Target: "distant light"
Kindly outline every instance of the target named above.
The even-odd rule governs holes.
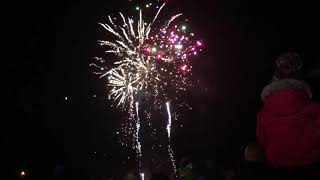
[[[116,134],[118,135],[119,133],[117,130]]]
[[[27,171],[23,170],[22,169],[19,173],[20,178],[21,177],[23,177],[27,176]]]
[[[181,28],[184,32],[187,28],[184,24]]]
[[[136,10],[140,10],[140,7],[138,6],[136,6]]]
[[[25,171],[22,170],[20,173],[21,176],[25,176],[26,175]]]
[[[68,97],[66,95],[64,99],[65,99],[66,102],[68,99]]]

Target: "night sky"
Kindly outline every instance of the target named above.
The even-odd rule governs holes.
[[[107,14],[121,12],[133,14],[135,5],[143,1],[137,0],[130,2],[126,0],[83,1],[68,0],[62,1],[47,1],[31,1],[15,2],[8,7],[9,13],[7,13],[9,34],[4,34],[10,38],[9,56],[2,60],[5,64],[2,99],[4,107],[1,124],[1,144],[3,164],[9,169],[9,174],[14,175],[22,168],[26,168],[36,176],[41,177],[52,173],[55,166],[61,163],[70,169],[70,173],[78,172],[81,168],[83,174],[101,173],[101,169],[113,170],[118,173],[123,171],[123,161],[130,153],[117,142],[116,132],[125,116],[121,111],[110,107],[104,82],[94,76],[89,65],[93,57],[101,55],[101,50],[96,41],[103,38],[106,32],[96,23],[105,20]],[[271,79],[274,66],[273,61],[281,53],[287,51],[297,51],[304,61],[306,74],[320,68],[319,41],[319,25],[320,19],[316,2],[298,1],[260,1],[238,0],[220,1],[168,0],[168,8],[172,13],[181,12],[190,20],[190,29],[205,40],[206,47],[204,52],[194,59],[194,78],[199,79],[200,85],[189,90],[187,100],[194,110],[182,112],[179,120],[184,128],[175,127],[173,144],[177,157],[188,154],[204,159],[213,159],[226,164],[232,164],[240,155],[242,146],[255,139],[255,118],[261,104],[259,98],[261,90]],[[319,82],[311,78],[310,83],[319,91]]]

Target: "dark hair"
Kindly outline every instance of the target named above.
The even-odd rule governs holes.
[[[285,52],[278,57],[275,62],[276,66],[276,69],[273,78],[273,80],[277,80],[287,78],[299,79],[301,75],[301,69],[303,64],[299,54],[292,52]]]

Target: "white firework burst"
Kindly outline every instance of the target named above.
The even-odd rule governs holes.
[[[138,93],[147,94],[158,94],[154,92],[157,91],[160,86],[157,85],[162,78],[160,78],[161,75],[158,71],[156,63],[152,57],[144,54],[143,49],[148,39],[154,23],[156,21],[159,14],[165,5],[164,3],[159,9],[153,19],[150,23],[146,23],[143,19],[142,11],[140,10],[138,23],[136,25],[131,17],[125,18],[123,14],[119,13],[122,21],[119,25],[115,23],[111,16],[108,16],[108,23],[98,23],[114,37],[114,41],[102,40],[98,41],[101,46],[106,46],[108,49],[104,52],[107,54],[112,54],[117,56],[116,61],[113,62],[114,67],[110,69],[100,66],[106,61],[101,58],[96,58],[100,64],[96,63],[89,64],[98,68],[98,71],[94,74],[99,74],[101,78],[107,77],[108,81],[107,85],[111,88],[109,95],[109,99],[115,100],[117,106],[125,107],[129,105],[134,98]],[[169,27],[172,21],[182,14],[180,14],[173,16],[164,25],[162,29]]]

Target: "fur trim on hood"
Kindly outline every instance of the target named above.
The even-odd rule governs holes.
[[[264,103],[265,99],[275,91],[287,88],[289,88],[303,90],[308,94],[311,99],[313,95],[311,87],[306,83],[305,82],[294,79],[281,79],[283,80],[278,80],[273,82],[265,87],[262,92],[261,94],[261,98]]]

